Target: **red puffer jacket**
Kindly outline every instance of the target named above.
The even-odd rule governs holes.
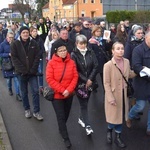
[[[56,55],[53,55],[52,59],[48,62],[46,69],[46,79],[49,86],[55,91],[54,98],[60,100],[66,98],[61,94],[66,90],[68,90],[70,94],[72,94],[76,86],[78,79],[78,75],[75,63],[74,62],[70,57],[69,53],[68,52],[66,59],[63,61],[64,60]],[[63,77],[61,82],[58,81],[60,81],[64,68],[66,62],[66,69]]]

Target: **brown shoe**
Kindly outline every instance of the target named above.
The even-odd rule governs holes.
[[[131,119],[128,119],[126,122],[126,126],[129,128],[131,128],[132,124]]]

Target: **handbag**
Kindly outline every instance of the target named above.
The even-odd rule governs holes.
[[[43,96],[46,100],[51,101],[55,100],[54,99],[54,91],[50,86],[46,86],[43,91]],[[65,71],[66,67],[66,64],[65,64],[63,72],[60,80],[59,83],[62,81]]]
[[[89,92],[86,88],[86,86],[83,82],[82,84],[79,84],[76,89],[75,92],[76,90],[76,95],[84,99],[90,98],[89,97]]]
[[[94,81],[90,87],[87,89],[92,92],[92,91],[96,90],[99,86],[97,82],[98,81]]]
[[[10,58],[6,59],[2,59],[2,68],[4,71],[8,71],[13,70],[13,67],[12,62]]]
[[[116,68],[117,67],[121,74],[127,85],[127,97],[132,98],[134,93],[134,89],[130,81],[129,83],[124,76],[121,70],[120,71],[120,67],[119,69],[115,63]]]

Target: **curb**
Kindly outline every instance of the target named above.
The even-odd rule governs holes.
[[[0,111],[0,150],[13,150],[11,145],[7,131],[2,117],[2,116]]]

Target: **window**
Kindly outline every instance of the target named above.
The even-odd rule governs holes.
[[[85,15],[85,11],[83,9],[81,12],[81,16],[84,17]]]
[[[87,0],[83,0],[83,3],[87,3]]]
[[[100,0],[100,3],[102,3],[102,0]]]
[[[95,3],[95,0],[91,0],[91,3]]]

